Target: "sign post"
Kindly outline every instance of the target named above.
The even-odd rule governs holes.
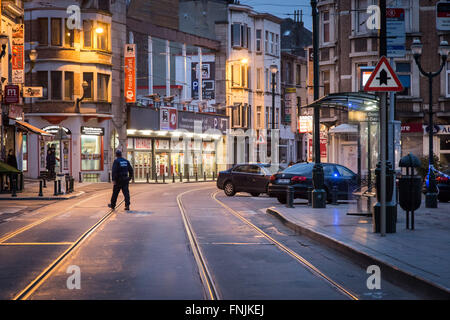
[[[386,193],[387,189],[386,178],[386,170],[387,166],[386,155],[387,157],[386,148],[387,126],[386,106],[387,92],[402,91],[403,87],[397,76],[390,65],[386,57],[382,56],[370,77],[364,87],[364,91],[375,92],[380,92],[380,130],[381,134],[380,149],[380,156],[381,160],[380,162],[381,170],[379,188],[381,189],[376,191],[379,195],[380,209],[380,230],[381,236],[385,236],[386,232]],[[390,210],[394,210],[392,207]]]

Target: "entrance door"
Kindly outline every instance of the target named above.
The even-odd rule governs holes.
[[[156,154],[155,164],[156,166],[156,174],[161,177],[162,177],[162,175],[165,175],[167,178],[168,174],[169,157],[168,153],[160,153]]]
[[[150,167],[151,169],[151,152],[135,152],[134,158],[135,164],[135,181],[146,181],[148,173],[151,176]]]

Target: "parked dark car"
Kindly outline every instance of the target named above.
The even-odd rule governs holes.
[[[270,178],[278,169],[273,167],[269,164],[264,164],[257,163],[253,164],[239,164],[234,166],[228,170],[220,171],[217,180],[217,187],[225,192],[226,196],[233,196],[238,192],[247,192],[254,196],[258,196],[262,193],[267,193],[267,188]]]
[[[312,179],[312,171],[315,163],[298,163],[278,173],[271,176],[268,191],[269,197],[276,197],[280,203],[286,204],[286,194],[287,186],[292,186],[294,189],[294,197],[299,198],[308,199],[307,191],[309,187],[313,188]],[[331,203],[331,193],[333,186],[337,186],[337,195],[339,200],[347,200],[352,199],[352,193],[358,189],[360,185],[360,180],[359,176],[349,169],[339,164],[327,163],[322,163],[324,171],[324,186],[326,193],[326,200]]]
[[[438,200],[442,202],[448,202],[450,199],[450,179],[447,177],[450,176],[450,169],[447,170],[443,172],[446,176],[437,174],[436,181],[439,192],[438,195]]]

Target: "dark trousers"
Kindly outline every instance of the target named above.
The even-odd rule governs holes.
[[[130,204],[129,184],[128,182],[121,182],[123,183],[116,182],[114,185],[113,189],[113,193],[111,199],[111,206],[114,207],[115,207],[118,195],[121,189],[125,199],[125,205],[127,208]]]

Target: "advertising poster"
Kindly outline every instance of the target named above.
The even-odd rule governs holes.
[[[202,95],[202,99],[207,100],[215,99],[215,62],[203,62],[202,65],[202,88],[203,86]],[[196,100],[199,99],[199,75],[197,69],[199,63],[192,63],[191,82],[192,80],[191,86],[192,90],[191,95],[192,93],[192,99]]]
[[[11,59],[12,69],[12,83],[19,84],[23,84],[25,75],[24,70],[24,24],[15,24],[12,29],[12,55]]]
[[[125,61],[125,97],[126,103],[136,103],[136,68],[135,70],[136,64],[136,44],[126,44],[125,47],[124,57]]]

